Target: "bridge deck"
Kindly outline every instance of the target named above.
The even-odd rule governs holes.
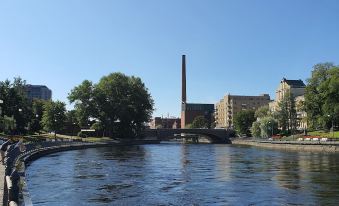
[[[230,143],[229,136],[229,132],[226,130],[222,129],[147,129],[149,130],[145,130],[145,136],[154,137],[156,137],[161,140],[161,139],[165,139],[170,138],[168,137],[174,138],[176,134],[183,134],[181,133],[188,134],[194,134],[203,135],[209,137],[212,142],[215,143]]]

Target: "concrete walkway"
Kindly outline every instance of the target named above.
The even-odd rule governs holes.
[[[5,170],[5,166],[0,163],[0,206],[3,206],[3,200],[4,190],[4,186]]]

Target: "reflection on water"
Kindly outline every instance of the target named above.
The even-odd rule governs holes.
[[[202,144],[195,145],[169,144],[87,149],[64,152],[50,155],[33,162],[27,171],[28,185],[34,205],[336,205],[339,200],[339,154],[331,154],[286,152],[242,146]]]

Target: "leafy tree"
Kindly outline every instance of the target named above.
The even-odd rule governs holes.
[[[44,104],[44,111],[42,119],[42,123],[44,127],[45,130],[50,131],[54,131],[56,137],[57,132],[61,130],[64,126],[64,123],[66,119],[65,111],[66,113],[65,104],[65,103],[59,101],[53,102],[54,101],[49,101]]]
[[[93,99],[94,95],[93,93],[94,87],[92,82],[87,80],[84,80],[81,84],[73,89],[72,90],[69,95],[68,98],[70,102],[71,103],[75,103],[75,115],[80,126],[82,127],[86,127],[89,123],[89,119],[95,115],[94,109],[94,103]]]
[[[14,118],[15,117],[9,117],[5,115],[4,117],[0,116],[0,122],[1,128],[0,126],[1,131],[5,132],[6,133],[12,133],[12,131],[16,129],[16,122]]]
[[[45,100],[35,99],[34,99],[32,103],[32,115],[30,125],[30,132],[33,133],[38,132],[43,129],[42,125],[41,124],[42,117],[43,115],[44,105],[46,101]]]
[[[250,135],[250,128],[255,120],[255,112],[252,110],[244,110],[239,112],[234,115],[234,122],[235,128],[238,133],[239,134],[243,134]]]
[[[85,81],[79,86],[74,88],[71,92],[68,97],[71,102],[75,102],[76,106],[75,109],[81,120],[89,121],[90,117],[99,122],[106,134],[111,137],[135,137],[139,135],[144,128],[144,123],[150,120],[154,104],[150,94],[140,78],[132,76],[127,76],[121,73],[112,73],[101,78],[98,84],[93,85],[90,81]]]
[[[97,132],[102,132],[102,134],[103,138],[105,134],[104,133],[104,125],[100,122],[96,122],[92,124],[91,129],[94,129],[99,136],[99,133]]]
[[[65,115],[66,115],[66,123],[72,125],[77,125],[78,123],[77,115],[76,110],[69,110],[71,111],[67,111]]]
[[[252,136],[255,137],[261,137],[261,135],[260,122],[258,121],[254,121],[256,122],[253,122],[251,129]]]
[[[65,113],[66,118],[64,123],[64,127],[62,132],[64,133],[72,136],[76,134],[80,131],[80,126],[79,128],[78,122],[77,115],[75,110],[70,110]]]
[[[277,130],[278,124],[275,119],[274,119],[271,117],[264,117],[264,118],[260,120],[260,131],[261,135],[260,136],[264,138],[267,138],[273,135]]]
[[[322,107],[323,117],[325,116],[325,119],[321,122],[323,122],[323,128],[328,129],[332,126],[331,123],[334,122],[338,122],[339,120],[339,67],[332,67],[327,71],[328,77],[324,82],[322,82],[319,88],[322,92],[323,98],[324,99]]]
[[[195,117],[189,128],[208,128],[208,120],[203,116],[199,116]]]
[[[282,100],[278,103],[279,108],[276,115],[278,119],[279,124],[283,131],[287,131],[289,133],[295,130],[297,125],[297,118],[296,109],[295,100],[293,96],[288,90]]]
[[[338,78],[339,74],[339,67],[335,66],[331,63],[324,63],[322,64],[318,64],[313,67],[312,76],[307,80],[307,84],[305,92],[305,107],[306,109],[309,127],[315,129],[321,127],[325,129],[329,128],[332,120],[338,123],[339,117],[339,82]],[[329,119],[328,115],[331,115]]]
[[[8,117],[13,117],[15,121],[16,125],[16,133],[26,133],[28,124],[30,121],[32,113],[31,108],[31,104],[26,95],[25,90],[26,82],[19,77],[16,77],[12,83],[8,80],[3,81],[5,82],[0,82],[0,99],[4,101],[1,105],[2,115],[6,115]]]
[[[254,114],[255,118],[256,118],[260,119],[271,115],[268,104],[267,106],[263,106],[259,108],[255,111],[255,116]]]

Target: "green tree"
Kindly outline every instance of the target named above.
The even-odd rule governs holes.
[[[321,63],[323,64],[318,64],[313,67],[311,78],[307,79],[307,85],[305,91],[305,105],[309,127],[312,129],[316,129],[322,127],[325,129],[329,128],[332,120],[338,123],[339,117],[339,100],[338,102],[339,94],[339,87],[338,72],[339,68],[331,63]],[[330,117],[327,116],[330,115]]]
[[[267,106],[263,106],[259,108],[255,111],[255,118],[256,118],[260,119],[271,115],[271,113],[269,109],[269,108],[268,104]]]
[[[332,67],[327,71],[328,77],[325,81],[321,83],[319,88],[322,92],[323,100],[322,110],[323,114],[323,118],[322,124],[324,129],[329,129],[332,125],[332,121],[338,123],[339,119],[339,67]]]
[[[69,110],[71,111],[67,111],[65,115],[66,116],[66,120],[65,120],[63,133],[73,136],[77,134],[80,130],[77,117],[76,110]]]
[[[16,122],[13,116],[11,117],[9,117],[5,115],[4,117],[0,116],[0,130],[4,132],[5,133],[12,133],[12,131],[16,129]]]
[[[208,121],[205,117],[201,115],[202,116],[199,116],[195,117],[189,128],[208,128]]]
[[[93,89],[94,91],[94,86],[92,82],[87,80],[84,80],[80,85],[75,87],[69,94],[68,98],[70,102],[71,103],[75,103],[75,115],[80,126],[82,127],[86,127],[89,123],[90,118],[95,116],[95,111],[94,102],[93,97],[94,99]]]
[[[144,123],[150,120],[153,110],[153,100],[144,84],[139,77],[127,76],[121,73],[112,73],[101,78],[98,84],[93,85],[90,81],[85,81],[79,86],[73,89],[69,95],[69,100],[76,103],[75,109],[80,116],[87,121],[92,118],[99,122],[105,133],[111,137],[135,137],[141,134],[141,132],[144,128]]]
[[[261,137],[261,135],[260,122],[258,121],[254,121],[256,122],[253,122],[251,129],[252,136],[255,137]]]
[[[243,135],[241,134],[250,135],[250,129],[252,125],[255,120],[255,112],[252,110],[244,110],[239,112],[234,115],[234,125],[236,130],[238,134]]]
[[[66,112],[66,123],[70,125],[78,125],[78,122],[76,110],[70,110]]]
[[[28,123],[30,122],[32,114],[31,106],[31,102],[27,98],[25,88],[27,82],[18,77],[16,77],[12,84],[9,80],[1,81],[0,84],[0,99],[4,102],[1,104],[2,116],[6,115],[8,117],[13,117],[15,121],[16,125],[14,133],[26,133],[28,128]]]
[[[279,124],[282,129],[282,131],[287,131],[285,132],[290,133],[292,131],[296,130],[297,122],[297,118],[296,109],[295,100],[293,96],[290,92],[291,91],[287,91],[285,95],[282,100],[278,103],[278,110],[276,114],[276,116],[278,119]]]
[[[65,111],[66,113],[65,104],[65,103],[59,101],[53,102],[54,101],[49,101],[44,104],[44,111],[42,119],[42,123],[46,131],[54,131],[56,137],[57,132],[63,129],[66,118]]]
[[[266,138],[270,137],[275,134],[277,130],[278,124],[274,118],[270,117],[265,117],[260,120],[260,129],[261,137]]]
[[[40,132],[43,128],[41,124],[41,122],[43,115],[44,105],[46,101],[45,100],[35,99],[32,102],[32,115],[30,125],[30,131],[31,133]]]

